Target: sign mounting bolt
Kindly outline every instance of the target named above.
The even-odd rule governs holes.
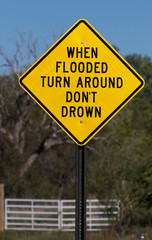
[[[81,123],[83,123],[82,119],[80,122]]]
[[[81,41],[81,44],[84,44],[84,41]]]

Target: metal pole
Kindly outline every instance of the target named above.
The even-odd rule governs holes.
[[[78,240],[86,240],[86,147],[84,146],[77,146],[77,150],[76,167],[76,216],[75,235],[75,239]]]

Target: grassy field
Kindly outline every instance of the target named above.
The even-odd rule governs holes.
[[[26,232],[20,231],[22,232],[10,231],[6,231],[2,233],[0,233],[0,240],[64,240],[62,239],[70,240],[74,240],[74,234],[69,233],[57,232]]]
[[[22,232],[12,231],[5,231],[2,233],[0,233],[0,240],[75,240],[75,236],[74,233],[62,232],[26,232],[20,231]],[[114,231],[108,232],[87,232],[86,240],[140,240],[141,238],[141,232],[143,232],[145,237],[144,240],[151,240],[152,238],[152,228],[140,229],[136,228],[132,230],[130,230],[130,231],[127,235],[123,237],[118,234],[114,233]]]

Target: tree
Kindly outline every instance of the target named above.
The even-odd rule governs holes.
[[[146,85],[142,91],[136,95],[132,101],[113,118],[102,130],[98,135],[102,135],[103,139],[102,143],[98,142],[98,154],[93,158],[97,159],[89,169],[90,183],[89,181],[90,190],[100,199],[115,198],[121,200],[121,212],[123,221],[131,220],[136,213],[142,208],[146,211],[151,209],[152,203],[152,151],[150,147],[152,140],[152,96],[151,92],[152,76],[152,63],[150,58],[134,54],[132,55],[126,56],[127,61],[145,78]],[[147,215],[147,220],[151,217]]]
[[[40,194],[39,190],[31,192],[28,186],[32,186],[33,182],[40,184],[41,182],[41,189],[45,190],[46,196],[48,191],[43,186],[39,177],[41,170],[47,186],[47,183],[53,190],[49,192],[55,197],[59,197],[67,195],[70,183],[74,184],[75,164],[75,145],[73,142],[58,126],[19,86],[18,79],[22,72],[37,59],[37,39],[33,39],[31,34],[26,38],[23,34],[19,33],[19,41],[16,42],[16,51],[14,55],[9,57],[1,47],[0,52],[4,60],[3,66],[8,67],[9,71],[9,74],[0,77],[0,97],[1,101],[0,124],[0,137],[2,143],[0,147],[1,164],[2,170],[0,178],[1,182],[7,183],[7,196],[17,195],[20,196],[31,194],[36,195]],[[55,184],[59,187],[57,192]],[[73,190],[71,194],[69,191],[69,196],[73,194]],[[63,167],[62,161],[66,164]],[[10,162],[13,166],[13,168],[9,164]],[[48,181],[46,180],[46,176],[48,176]],[[63,168],[60,169],[60,164]]]
[[[21,182],[25,182],[26,175],[31,171],[35,162],[41,162],[41,155],[48,155],[54,146],[61,146],[66,143],[71,146],[73,143],[69,137],[59,128],[55,122],[51,120],[43,110],[39,108],[36,104],[19,86],[18,79],[22,72],[37,59],[37,39],[32,39],[31,32],[27,38],[21,33],[19,33],[19,39],[16,43],[16,51],[14,56],[9,57],[0,46],[0,53],[4,60],[3,66],[8,67],[9,71],[9,75],[3,76],[0,77],[0,98],[1,102],[0,111],[0,132],[1,144],[0,148],[1,160],[1,174],[0,181],[6,181],[9,185],[10,192],[16,191],[18,190],[11,190],[11,185],[13,180],[14,186],[20,185],[18,179],[19,176]],[[12,170],[16,171],[12,181],[8,180],[8,177]],[[9,163],[9,161],[12,165],[7,172]],[[48,167],[48,162],[44,160],[44,162]]]

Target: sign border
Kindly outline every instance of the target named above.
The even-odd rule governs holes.
[[[109,122],[112,117],[115,116],[118,111],[132,99],[134,95],[138,93],[140,89],[144,87],[144,81],[140,75],[127,63],[111,45],[84,19],[81,19],[75,23],[56,43],[39,59],[21,76],[19,80],[19,84],[24,88],[26,92],[28,92],[33,99],[48,113],[65,132],[79,145],[85,145],[101,128],[108,122]],[[63,123],[59,121],[57,117],[55,117],[53,113],[37,98],[23,82],[24,78],[44,60],[60,43],[81,23],[84,23],[106,46],[133,74],[139,80],[141,84],[114,110],[104,121],[102,121],[100,125],[96,128],[81,142],[66,128]]]

